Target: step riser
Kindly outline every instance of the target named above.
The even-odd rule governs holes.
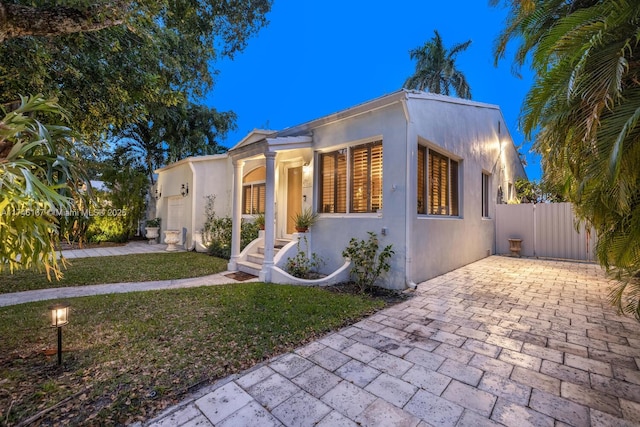
[[[263,246],[259,246],[257,249],[259,254],[264,255],[264,248]],[[274,248],[274,256],[280,249],[278,248]]]
[[[239,262],[237,265],[238,270],[245,273],[251,274],[255,276],[259,276],[261,270],[260,266],[254,264],[250,266],[251,265],[247,265],[248,263],[243,262]]]
[[[259,254],[248,254],[247,256],[247,260],[253,263],[259,264],[262,265],[264,261],[264,256],[263,256]]]

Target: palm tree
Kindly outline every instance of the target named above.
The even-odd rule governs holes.
[[[574,0],[568,1],[546,0],[503,0],[511,10],[506,28],[497,40],[495,55],[496,61],[504,56],[509,42],[517,40],[519,44],[514,61],[517,71],[530,57],[536,74],[533,86],[524,101],[522,126],[529,140],[535,136],[534,148],[541,154],[545,180],[564,188],[580,217],[594,226],[598,237],[596,251],[600,264],[624,281],[612,292],[612,301],[621,311],[635,315],[640,321],[640,175],[640,35],[637,24],[640,20],[640,2],[627,0]]]
[[[449,51],[444,46],[441,37],[437,30],[434,30],[434,37],[422,46],[410,51],[411,60],[417,60],[415,73],[404,82],[404,88],[422,90],[434,93],[449,95],[452,89],[460,98],[471,99],[470,87],[464,75],[455,65],[456,56],[470,46],[471,40],[454,45]]]

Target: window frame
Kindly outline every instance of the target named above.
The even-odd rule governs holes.
[[[418,144],[417,161],[417,166],[416,211],[418,215],[423,216],[437,218],[462,218],[461,187],[461,181],[460,177],[462,164],[462,159],[434,148],[430,145],[424,144]],[[432,183],[435,177],[432,173],[432,155],[441,161],[446,159],[446,205],[438,207],[440,210],[445,209],[445,213],[437,213],[432,210],[433,188]],[[442,178],[442,172],[440,174],[437,178]]]
[[[482,175],[481,186],[481,212],[482,218],[488,219],[492,217],[490,217],[490,206],[491,182],[491,175],[487,172],[483,171],[481,175]]]
[[[316,212],[320,214],[340,214],[344,215],[375,214],[383,209],[384,146],[382,136],[359,141],[338,148],[317,153],[318,166],[318,192]],[[366,149],[366,164],[367,170],[364,178],[366,185],[366,210],[358,210],[354,205],[354,164],[355,160],[354,151]],[[372,190],[374,179],[372,175],[372,150],[376,147],[380,147],[380,158],[379,177],[380,187],[379,194],[380,206],[373,210],[373,195]],[[333,203],[326,203],[325,196],[325,182],[324,169],[326,160],[331,158],[334,162],[333,171],[334,175],[332,184]],[[338,162],[338,156],[345,155],[346,175],[344,186],[344,194],[340,194],[339,189],[340,185],[339,176],[341,169],[337,168]],[[330,211],[324,208],[328,206],[334,206],[334,209]],[[341,196],[345,200],[340,200]]]
[[[263,206],[264,209],[261,212],[260,207],[260,191],[262,191],[263,199],[266,203],[266,181],[256,181],[243,184],[242,189],[243,194],[242,201],[242,215],[257,215],[265,212],[266,206],[267,205]],[[253,201],[254,195],[254,189],[257,189],[257,196],[256,211],[253,211],[253,207],[254,205]],[[247,197],[247,188],[251,196],[251,198],[248,202]],[[247,203],[249,202],[250,209],[247,210]]]

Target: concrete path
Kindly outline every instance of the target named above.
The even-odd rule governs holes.
[[[70,250],[66,250],[62,251],[63,256],[68,259],[69,259],[104,256],[127,255],[131,254],[152,253],[166,253],[167,244],[150,244],[146,241],[130,241],[126,245],[101,248],[78,249]]]
[[[111,284],[103,284],[45,289],[4,294],[0,294],[0,307],[37,301],[117,293],[166,289],[182,288],[219,285],[240,282],[226,276],[229,271],[207,276],[192,278],[143,282],[130,282]],[[70,259],[87,257],[108,256],[147,253],[171,253],[165,251],[167,245],[150,245],[145,242],[129,242],[127,245],[107,248],[83,249],[63,251],[63,257]],[[258,279],[250,279],[245,282],[255,281]]]
[[[145,424],[149,426],[353,426],[625,426],[640,425],[640,325],[633,319],[618,316],[606,301],[609,282],[597,265],[512,258],[494,256],[420,284],[413,298],[238,375],[231,376],[199,392]]]

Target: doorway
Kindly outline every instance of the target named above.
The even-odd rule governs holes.
[[[287,222],[286,233],[290,235],[296,232],[294,217],[302,212],[302,166],[292,167],[287,169]]]

